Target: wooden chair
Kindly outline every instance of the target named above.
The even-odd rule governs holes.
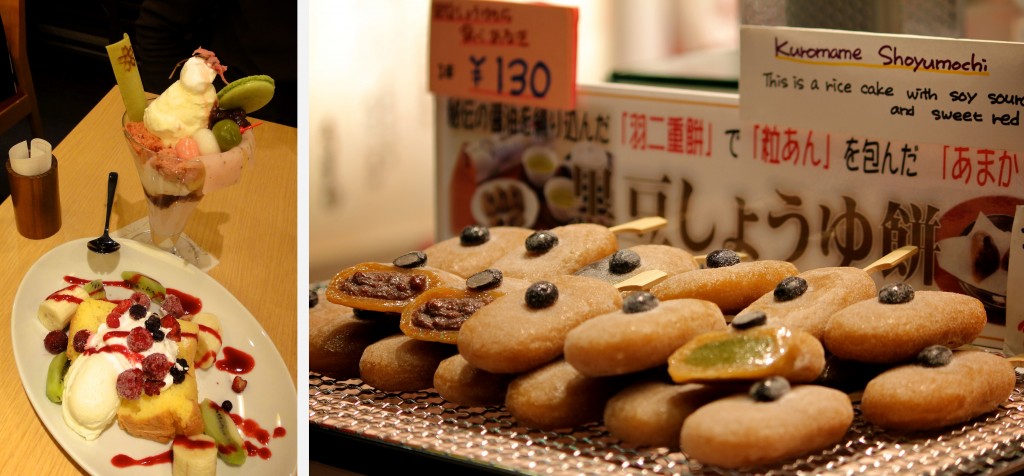
[[[4,132],[23,119],[28,118],[33,137],[43,138],[43,128],[28,60],[26,38],[25,0],[0,0],[0,13],[19,89],[13,97],[4,99],[0,103],[0,133]]]

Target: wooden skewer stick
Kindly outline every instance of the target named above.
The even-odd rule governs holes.
[[[640,291],[648,289],[668,277],[668,273],[660,270],[648,270],[614,285],[620,292],[631,291]]]
[[[870,274],[874,272],[889,269],[895,267],[916,254],[919,250],[918,246],[908,245],[897,249],[891,252],[863,268],[865,272]]]
[[[706,265],[706,261],[707,255],[705,254],[703,255],[694,255],[694,259],[702,266]],[[741,261],[746,261],[750,260],[750,255],[745,252],[736,252],[737,256],[739,257]]]
[[[664,227],[667,223],[666,218],[656,216],[640,218],[626,223],[613,226],[608,229],[614,234],[622,233],[643,233],[655,230]]]

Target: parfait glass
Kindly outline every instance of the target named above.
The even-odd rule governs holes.
[[[122,131],[127,142],[146,197],[148,213],[148,229],[128,238],[149,244],[176,255],[195,265],[199,265],[199,251],[186,240],[180,239],[187,222],[205,195],[238,182],[245,164],[255,155],[255,141],[251,130],[244,133],[240,144],[228,151],[185,159],[178,156],[174,147],[162,148],[158,150],[139,141],[131,131],[135,127],[142,127],[141,122],[130,127],[127,112],[122,117]]]

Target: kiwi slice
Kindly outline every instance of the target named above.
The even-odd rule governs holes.
[[[60,352],[54,356],[48,367],[45,392],[47,397],[51,402],[59,404],[62,402],[62,398],[64,386],[64,379],[70,365],[69,360],[65,352]]]
[[[106,299],[105,287],[103,282],[101,279],[97,279],[85,284],[83,288],[89,295],[90,299]]]
[[[218,405],[207,398],[200,403],[201,416],[204,424],[204,433],[214,439],[217,444],[219,457],[228,465],[237,466],[244,464],[247,456],[247,451],[238,430],[231,417]]]
[[[132,271],[123,271],[122,278],[130,287],[134,291],[138,291],[146,294],[154,301],[158,303],[162,303],[166,294],[166,290],[164,286],[156,280],[141,273]]]
[[[231,82],[218,92],[218,104],[221,109],[227,110],[241,108],[248,114],[260,109],[270,102],[273,97],[275,89],[275,82],[271,77],[264,75],[254,75],[245,77]]]

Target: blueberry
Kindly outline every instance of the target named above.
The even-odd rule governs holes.
[[[544,254],[558,244],[558,237],[549,231],[536,231],[529,236],[525,241],[525,247],[528,252],[538,254]]]
[[[743,330],[763,325],[766,323],[767,319],[765,312],[761,311],[751,311],[735,316],[731,322],[731,326],[736,329]]]
[[[476,246],[488,242],[490,238],[489,228],[481,225],[471,225],[464,227],[460,234],[460,244],[464,246]]]
[[[189,369],[189,365],[186,359],[182,358],[177,358],[176,361],[177,366],[181,368],[186,373]]]
[[[553,283],[546,281],[540,281],[531,285],[527,290],[525,294],[525,298],[527,306],[532,309],[540,309],[548,307],[554,304],[558,298],[558,289]]]
[[[176,366],[172,366],[169,370],[170,375],[171,373],[173,383],[178,384],[182,383],[185,379],[186,371]]]
[[[648,311],[656,308],[659,304],[658,299],[651,293],[644,291],[638,291],[627,295],[623,301],[623,305],[622,309],[624,313],[636,313]]]
[[[220,405],[222,409],[226,412],[230,413],[233,408],[233,406],[232,402],[228,400],[224,400]]]
[[[318,304],[319,298],[317,292],[313,290],[309,290],[309,308],[313,308],[314,307]]]
[[[805,279],[795,276],[790,276],[780,281],[773,291],[773,295],[776,301],[782,302],[789,301],[801,296],[807,291],[808,285]]]
[[[161,319],[154,314],[148,317],[145,322],[145,328],[151,333],[155,331],[160,329],[161,325]]]
[[[146,316],[147,311],[148,311],[146,307],[140,304],[132,304],[128,310],[129,314],[133,320],[137,320],[141,319]]]
[[[393,261],[393,265],[400,268],[415,268],[420,267],[426,264],[427,258],[426,254],[420,251],[414,251],[402,255],[398,257]]]
[[[911,285],[902,282],[887,284],[880,288],[878,295],[879,302],[885,304],[900,304],[912,301],[914,297],[914,290]]]
[[[749,395],[756,401],[761,402],[769,402],[777,400],[789,392],[791,388],[790,384],[786,378],[781,376],[773,376],[760,381],[752,385],[749,391]]]
[[[477,273],[466,279],[466,288],[477,291],[491,289],[500,285],[503,279],[502,271],[492,268]]]
[[[631,272],[638,268],[641,263],[641,258],[634,250],[618,250],[609,258],[609,270],[615,274],[623,274]]]
[[[160,342],[164,340],[165,336],[166,336],[164,331],[163,330],[158,328],[158,329],[151,331],[150,331],[154,341],[156,342]]]
[[[919,364],[926,367],[940,367],[948,365],[951,361],[953,355],[952,350],[945,346],[939,345],[932,345],[919,352],[916,359]]]
[[[706,257],[706,264],[707,268],[717,268],[731,266],[740,263],[740,257],[735,251],[727,249],[721,249],[710,252]]]

